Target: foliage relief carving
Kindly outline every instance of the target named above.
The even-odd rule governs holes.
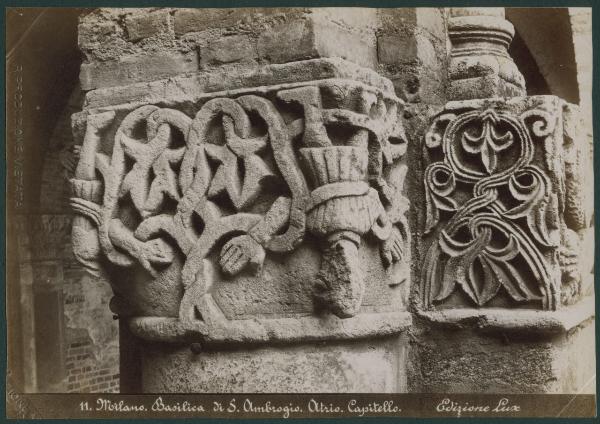
[[[513,113],[495,108],[484,108],[460,113],[443,113],[434,120],[425,138],[425,145],[432,160],[424,172],[425,199],[426,203],[425,233],[434,240],[428,249],[423,262],[421,299],[425,308],[444,301],[459,289],[476,306],[484,306],[497,297],[501,289],[515,302],[537,302],[544,309],[555,310],[560,298],[560,284],[547,259],[555,255],[560,242],[560,228],[556,205],[557,199],[548,176],[534,160],[536,149],[554,132],[557,117],[541,109],[532,109],[518,116]]]
[[[327,87],[306,86],[277,91],[275,99],[252,94],[231,98],[215,98],[204,103],[193,119],[177,110],[148,106],[139,107],[117,122],[113,111],[88,116],[86,134],[75,176],[71,181],[73,191],[72,206],[79,214],[74,223],[73,240],[76,257],[92,272],[102,273],[104,259],[119,267],[129,267],[137,263],[154,276],[171,263],[178,250],[185,256],[182,278],[185,291],[180,310],[180,321],[194,321],[194,311],[203,303],[209,309],[210,278],[206,278],[205,259],[218,247],[218,263],[224,274],[232,276],[246,270],[259,274],[267,252],[289,252],[295,249],[309,232],[323,241],[323,259],[315,284],[317,301],[340,318],[354,316],[361,305],[365,285],[357,254],[362,237],[369,233],[379,241],[382,261],[387,266],[402,259],[408,253],[407,198],[395,195],[403,182],[388,183],[384,170],[405,154],[406,142],[401,124],[397,121],[398,103],[362,86],[340,86]],[[110,125],[118,126],[110,154],[101,149],[101,141]],[[337,107],[324,107],[322,103],[323,90],[336,93]],[[302,114],[294,119],[279,110],[288,107]],[[332,139],[335,128],[344,128],[342,139]]]

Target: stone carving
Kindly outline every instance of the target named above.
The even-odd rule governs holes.
[[[514,26],[506,20],[504,8],[451,8],[448,23],[448,35],[452,43],[448,74],[450,80],[447,97],[453,100],[494,97],[503,97],[522,96],[526,94],[524,78],[508,53],[508,48],[514,36]]]
[[[424,309],[436,304],[454,304],[450,299],[457,296],[457,292],[464,293],[466,302],[479,306],[499,305],[512,306],[522,303],[542,309],[555,310],[562,301],[577,297],[581,280],[578,264],[579,231],[586,227],[581,197],[583,180],[575,158],[584,145],[563,135],[565,104],[550,96],[505,100],[487,100],[451,103],[434,120],[425,138],[426,152],[429,162],[424,174],[426,204],[425,233],[431,241],[423,261],[421,299]]]
[[[62,167],[64,179],[67,181],[74,177],[74,175],[77,165],[79,159],[80,149],[81,146],[72,144],[63,147],[59,152],[59,161]]]
[[[181,323],[206,335],[227,324],[212,297],[209,258],[214,256],[224,276],[260,273],[268,252],[282,253],[294,251],[309,234],[322,242],[322,263],[315,282],[315,305],[342,318],[356,316],[364,296],[364,279],[358,255],[362,237],[370,237],[379,241],[381,260],[388,267],[408,256],[407,199],[398,194],[403,184],[404,172],[391,179],[389,169],[406,151],[406,141],[398,116],[400,100],[358,83],[341,81],[270,89],[270,96],[251,94],[215,97],[204,103],[193,118],[177,110],[149,105],[139,107],[120,119],[114,111],[88,115],[86,132],[74,180],[71,204],[78,214],[73,227],[73,243],[76,256],[93,274],[112,267],[140,266],[155,278],[180,255],[184,255],[181,276],[184,292],[178,316]],[[102,140],[115,137],[110,151],[103,147]],[[251,330],[235,327],[238,333]]]

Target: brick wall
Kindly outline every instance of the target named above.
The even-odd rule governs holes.
[[[74,393],[117,392],[119,388],[119,377],[118,368],[115,369],[114,364],[98,361],[94,354],[94,349],[93,342],[86,333],[85,331],[70,331],[69,340],[66,357],[67,381],[67,392]]]

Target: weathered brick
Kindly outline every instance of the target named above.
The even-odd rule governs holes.
[[[142,39],[154,36],[161,33],[173,33],[170,23],[171,17],[169,11],[165,10],[155,11],[155,12],[140,14],[134,14],[127,17],[125,23],[128,39],[131,41],[138,41]]]
[[[269,15],[299,13],[300,10],[295,8],[245,8],[223,9],[210,8],[206,9],[192,8],[176,10],[173,17],[173,23],[175,34],[180,35],[191,32],[198,32],[213,28],[222,28],[231,26],[241,22],[251,21],[251,17],[257,17]]]
[[[100,43],[108,37],[118,33],[118,27],[116,23],[111,21],[105,22],[92,21],[90,22],[83,22],[78,25],[78,45],[83,48]]]
[[[222,13],[219,9],[182,9],[176,11],[174,15],[174,29],[176,34],[179,35],[191,32],[204,30],[209,22],[213,21],[218,18],[218,15]]]
[[[232,35],[210,41],[206,47],[201,48],[200,53],[200,62],[202,66],[212,63],[227,63],[234,62],[246,59],[252,59],[257,57],[256,47],[252,39],[246,35]]]
[[[258,39],[258,53],[260,57],[265,58],[274,63],[282,63],[291,61],[319,57],[315,43],[314,26],[312,20],[300,19],[295,21],[278,25],[264,32]]]

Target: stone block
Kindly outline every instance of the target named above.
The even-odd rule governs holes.
[[[316,33],[316,44],[319,57],[338,57],[355,63],[359,65],[371,68],[375,68],[377,61],[377,53],[376,40],[373,34],[358,32],[354,32],[348,29],[338,26],[331,25],[325,22],[321,21],[315,25]]]
[[[387,33],[396,31],[403,32],[410,29],[414,29],[417,24],[417,8],[399,7],[400,8],[379,9],[378,13],[380,21],[380,26],[382,31]]]
[[[85,91],[106,87],[116,87],[144,81],[150,81],[165,78],[196,71],[199,67],[197,53],[184,54],[174,53],[161,53],[154,54],[127,56],[117,61],[87,63],[81,64],[80,79],[81,88]]]
[[[130,41],[138,41],[142,39],[154,36],[161,33],[167,33],[172,32],[170,22],[171,17],[169,11],[165,10],[160,10],[153,12],[130,15],[125,20],[125,25],[127,36]]]
[[[444,8],[422,8],[420,7],[415,9],[417,27],[424,30],[441,43],[445,43],[447,35],[446,24],[446,16]]]
[[[440,60],[430,39],[422,35],[414,34],[407,35],[401,34],[389,34],[378,37],[378,59],[380,64],[403,65],[422,65],[430,67],[432,69],[439,67]]]
[[[436,104],[444,103],[446,94],[447,64],[448,60],[447,49],[447,40],[444,9],[431,8],[408,8],[404,12],[396,9],[380,11],[381,28],[378,32],[377,46],[379,67],[380,71],[393,80],[399,96],[411,103],[426,102]]]
[[[209,41],[207,47],[200,47],[200,62],[203,67],[209,64],[219,64],[235,62],[243,60],[253,59],[257,57],[257,52],[254,40],[247,35],[231,35]]]
[[[451,319],[452,310],[435,322],[422,323],[413,328],[414,343],[410,355],[417,367],[409,370],[409,391],[436,393],[595,393],[595,358],[593,298],[589,298],[585,305],[573,307],[561,314],[519,311],[507,315],[497,310],[495,314],[473,311],[459,319]]]
[[[218,19],[220,15],[227,13],[223,10],[206,8],[202,9],[180,9],[175,11],[174,16],[174,30],[177,35],[181,35],[190,32],[202,31],[212,22]]]
[[[259,38],[257,47],[259,56],[268,60],[273,63],[283,63],[291,61],[307,59],[318,57],[319,55],[315,39],[315,31],[313,21],[306,19],[300,19],[292,22],[278,25],[265,31]]]
[[[444,9],[440,8],[428,8],[424,7],[414,8],[407,8],[401,8],[379,9],[378,12],[379,21],[377,25],[378,32],[382,34],[399,34],[407,36],[419,34],[432,37],[441,43],[445,43],[447,35],[446,24],[446,13]]]
[[[195,354],[187,347],[143,343],[141,349],[143,391],[149,393],[241,393],[245,392],[266,393],[399,393],[406,392],[406,365],[404,361],[406,341],[403,336],[347,343],[278,347],[268,347],[250,350],[244,349],[233,351],[206,351]]]
[[[442,63],[445,59],[443,55],[437,52],[435,47],[434,42],[431,37],[417,35],[415,38],[417,46],[417,50],[419,59],[422,65],[427,67],[438,72],[443,72],[443,68]]]
[[[386,64],[414,63],[417,59],[417,47],[414,38],[396,34],[391,35],[383,35],[378,38],[378,59],[381,64]]]
[[[374,35],[355,32],[326,20],[319,16],[304,19],[300,19],[278,25],[266,31],[258,39],[258,50],[259,56],[273,63],[282,63],[319,57],[339,57],[373,69],[376,63],[376,41]]]
[[[90,47],[99,43],[100,43],[106,39],[119,33],[119,29],[117,23],[112,21],[94,21],[90,22],[83,22],[78,25],[78,45],[82,48]]]
[[[243,29],[245,33],[250,29],[257,30],[262,20],[270,16],[279,16],[279,21],[287,19],[288,16],[302,14],[304,10],[296,8],[204,8],[195,8],[193,9],[177,9],[174,14],[174,30],[176,35],[180,36],[187,33],[200,32],[210,29],[217,28],[232,28]]]
[[[310,15],[313,19],[317,19],[327,23],[334,23],[339,26],[349,30],[356,29],[366,29],[377,30],[379,23],[379,10],[372,8],[363,8],[355,7],[349,8],[329,7],[310,8]]]

